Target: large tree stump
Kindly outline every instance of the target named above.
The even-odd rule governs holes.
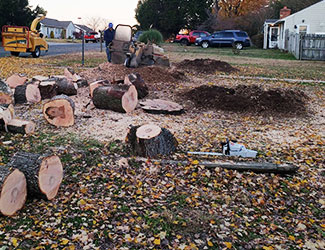
[[[147,100],[140,102],[141,108],[146,112],[156,114],[165,114],[178,115],[183,113],[184,111],[183,106],[182,106],[177,103],[169,101],[159,99],[155,99],[151,100],[152,99],[147,99]]]
[[[12,101],[12,92],[10,88],[7,83],[3,82],[5,81],[0,80],[0,104],[8,104],[12,103],[13,99]]]
[[[56,80],[57,90],[57,94],[63,94],[69,96],[73,95],[77,95],[77,91],[78,87],[77,84],[70,81],[66,78],[62,78],[64,79],[58,79]]]
[[[26,83],[27,79],[27,77],[18,75],[19,74],[15,74],[6,79],[6,82],[10,88],[14,89],[18,86],[23,85]]]
[[[124,83],[130,85],[132,85],[131,84],[135,86],[138,93],[138,98],[141,99],[145,97],[149,94],[149,91],[147,86],[144,81],[141,77],[139,73],[133,73],[135,74],[130,74],[125,77]]]
[[[52,155],[43,155],[24,152],[17,152],[12,158],[8,165],[10,167],[16,168],[25,174],[27,181],[27,185],[28,195],[34,197],[45,198],[51,201],[57,194],[63,178],[63,169],[62,164],[58,156]]]
[[[129,143],[134,154],[138,156],[147,157],[153,158],[159,155],[169,155],[175,151],[177,146],[177,141],[171,132],[165,128],[161,128],[155,125],[147,124],[149,125],[137,126],[131,126],[127,136],[126,141]]]
[[[74,120],[75,122],[74,115],[75,105],[72,99],[65,95],[60,95],[53,97],[51,100],[44,104],[43,109],[43,113],[44,117],[49,123],[58,127],[66,127],[74,125]]]
[[[56,81],[41,81],[38,87],[40,91],[40,93],[42,100],[46,99],[50,99],[57,95],[58,95],[58,87],[56,83]]]
[[[20,170],[4,166],[0,166],[0,187],[1,191],[0,198],[0,212],[6,216],[10,216],[14,215],[17,211],[21,209],[25,203],[27,194],[27,189],[26,180],[25,176]]]
[[[33,103],[37,103],[41,101],[41,96],[40,91],[37,85],[29,83],[29,84],[20,85],[15,88],[14,97],[14,98],[16,104]]]
[[[93,102],[96,108],[102,109],[106,109],[114,111],[123,113],[132,111],[136,108],[138,101],[138,97],[137,92],[135,86],[131,85],[110,85],[106,86],[97,87],[93,92]]]

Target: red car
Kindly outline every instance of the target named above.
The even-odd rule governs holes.
[[[86,43],[91,42],[95,43],[99,42],[100,38],[100,35],[96,32],[92,32],[85,34],[84,38]]]
[[[178,34],[175,39],[174,42],[178,42],[184,45],[190,45],[195,43],[196,39],[196,38],[200,37],[204,38],[203,37],[211,36],[209,35],[211,34],[205,31],[193,30],[195,31],[192,31],[188,34]]]

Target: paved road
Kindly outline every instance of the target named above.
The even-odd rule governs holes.
[[[81,52],[82,48],[82,44],[80,43],[49,43],[49,50],[47,53],[43,51],[41,53],[41,57],[44,56],[51,56],[65,54]],[[100,44],[98,43],[85,43],[85,51],[100,51]],[[3,48],[4,47],[0,47],[0,57],[10,56],[10,52],[5,52]],[[25,57],[31,56],[31,53],[21,53],[20,56]],[[104,46],[104,42],[103,45],[103,50],[105,49]]]

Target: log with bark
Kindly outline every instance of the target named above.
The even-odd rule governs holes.
[[[0,80],[0,104],[9,104],[13,102],[12,96],[13,94],[10,88],[7,83],[3,82],[5,81]]]
[[[131,85],[109,85],[95,88],[93,92],[93,103],[97,108],[102,109],[106,109],[114,111],[123,113],[127,112],[127,113],[132,111],[136,108],[138,101],[138,97],[137,92],[135,86]]]
[[[78,87],[76,83],[72,82],[68,79],[66,78],[62,78],[64,79],[56,79],[57,91],[57,93],[58,95],[63,94],[69,96],[73,95],[77,95],[77,91]]]
[[[148,99],[139,103],[142,109],[146,112],[156,114],[165,114],[178,115],[183,113],[184,111],[183,106],[180,105],[180,104],[170,101],[163,100],[159,99],[155,99],[151,100],[152,99]]]
[[[38,87],[41,95],[42,100],[46,99],[50,99],[57,95],[58,95],[58,87],[56,83],[57,82],[52,80],[50,81],[44,81],[40,82],[40,83]]]
[[[27,79],[27,77],[25,76],[21,76],[17,74],[15,74],[11,76],[6,79],[6,82],[10,88],[14,89],[18,86],[23,85],[26,83]]]
[[[5,131],[13,133],[27,134],[31,134],[35,132],[35,128],[36,126],[34,122],[30,121],[23,120],[19,119],[13,119],[11,120],[7,123],[4,122],[4,120],[0,119],[0,129],[1,131]]]
[[[93,91],[98,87],[99,87],[103,86],[108,85],[110,84],[108,80],[97,80],[99,81],[92,82],[89,86],[90,97],[92,98],[93,96]]]
[[[1,191],[0,196],[0,212],[6,216],[10,216],[14,215],[17,211],[21,209],[25,203],[27,195],[27,184],[25,176],[20,170],[12,168],[5,166],[0,166],[0,187]]]
[[[41,96],[40,91],[37,84],[28,83],[26,84],[17,86],[15,89],[14,96],[15,104],[33,103],[37,103],[41,101]]]
[[[139,73],[134,73],[126,76],[124,80],[124,83],[128,85],[133,85],[136,87],[138,94],[138,98],[141,99],[145,97],[149,94],[149,91],[147,86],[144,81],[141,77]]]
[[[32,80],[34,82],[41,82],[46,81],[50,78],[45,76],[39,75],[37,75],[33,77]]]
[[[47,198],[45,199],[52,200],[57,194],[63,178],[63,167],[59,157],[54,155],[43,155],[31,153],[23,152],[18,152],[13,156],[11,160],[8,164],[9,167],[16,168],[25,174],[27,181],[27,185],[28,195],[32,197]]]
[[[164,128],[161,128],[155,125],[149,124],[141,126],[131,126],[127,135],[126,140],[130,145],[132,151],[135,155],[144,157],[148,157],[152,158],[161,155],[169,155],[173,153],[176,149],[178,144],[176,139],[170,131]]]
[[[75,105],[72,99],[65,95],[59,95],[54,97],[46,103],[44,104],[43,109],[43,113],[44,117],[49,123],[58,127],[66,127],[74,125],[74,120],[75,122],[74,115]]]

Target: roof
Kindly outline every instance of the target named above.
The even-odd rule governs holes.
[[[46,18],[40,22],[43,25],[48,27],[61,28],[62,28],[66,29],[72,21],[60,21],[56,19]]]
[[[74,25],[81,29],[85,31],[86,32],[93,32],[94,30],[85,25],[77,24]]]
[[[274,23],[278,21],[280,19],[267,19],[266,18],[265,23]]]

